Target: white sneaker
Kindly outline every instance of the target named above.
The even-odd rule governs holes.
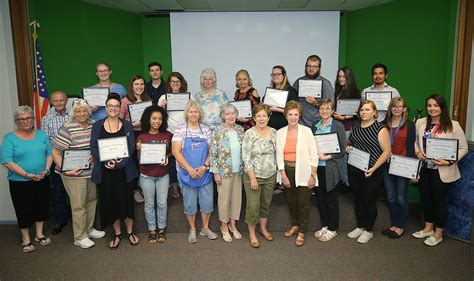
[[[106,233],[105,231],[100,231],[93,228],[91,228],[88,232],[88,237],[91,238],[98,239],[103,237],[107,234]]]
[[[85,238],[81,240],[76,240],[74,241],[74,245],[78,246],[84,249],[90,248],[94,246],[96,244],[93,241],[88,238]]]
[[[358,238],[364,231],[364,229],[362,228],[355,228],[355,229],[347,234],[348,237],[352,239]]]
[[[436,246],[443,241],[443,237],[440,237],[437,241],[436,238],[433,236],[428,237],[425,241],[424,239],[424,244],[428,246]]]
[[[357,240],[358,243],[360,243],[364,244],[369,242],[373,237],[373,233],[371,232],[366,231],[364,230],[362,234],[361,234]]]
[[[314,233],[314,237],[318,239],[328,231],[328,227],[326,226],[324,227],[323,227],[319,230]]]

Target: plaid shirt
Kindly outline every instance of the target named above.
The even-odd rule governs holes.
[[[51,143],[53,143],[57,136],[59,130],[63,125],[63,124],[72,120],[68,112],[65,112],[64,116],[62,116],[57,112],[53,108],[42,120],[41,127],[48,137]]]

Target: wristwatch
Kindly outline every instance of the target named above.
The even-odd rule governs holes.
[[[206,170],[209,170],[210,168],[205,162],[204,165],[206,168]]]

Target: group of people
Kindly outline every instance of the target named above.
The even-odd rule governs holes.
[[[292,223],[284,233],[285,237],[296,236],[295,246],[303,246],[308,228],[311,195],[316,193],[321,225],[313,236],[323,243],[332,240],[338,233],[339,224],[338,185],[343,180],[353,189],[356,226],[347,236],[361,243],[368,243],[373,236],[373,228],[377,215],[376,199],[381,186],[386,188],[391,225],[381,233],[392,239],[400,238],[404,234],[408,217],[408,183],[410,179],[389,174],[387,160],[393,155],[415,157],[422,161],[420,176],[412,179],[419,182],[425,227],[411,235],[424,239],[425,245],[434,246],[442,242],[447,216],[447,192],[453,182],[460,178],[457,162],[426,158],[426,138],[449,138],[459,140],[457,161],[467,153],[467,142],[459,123],[450,119],[447,104],[442,96],[435,94],[426,99],[428,117],[419,119],[415,124],[409,120],[407,106],[396,89],[387,85],[387,67],[380,63],[372,67],[373,85],[359,92],[351,68],[343,67],[338,70],[334,89],[329,81],[320,75],[321,58],[311,54],[305,63],[305,74],[291,86],[284,67],[279,65],[272,67],[270,87],[288,92],[287,102],[284,108],[266,105],[253,86],[248,70],[237,71],[234,100],[251,100],[252,118],[241,118],[237,108],[229,101],[225,92],[218,89],[215,70],[209,68],[202,71],[200,80],[201,90],[188,101],[183,111],[167,111],[166,93],[187,93],[187,82],[179,72],[172,72],[166,81],[161,79],[162,67],[156,61],[149,65],[150,82],[138,74],[132,78],[128,89],[110,80],[111,68],[105,63],[98,64],[95,70],[100,82],[94,86],[111,88],[104,106],[90,106],[84,98],[74,101],[71,112],[66,111],[67,96],[61,92],[52,93],[50,100],[53,107],[42,123],[42,130],[35,130],[33,110],[28,106],[20,106],[13,115],[17,129],[3,137],[2,162],[7,169],[11,195],[21,234],[23,252],[35,251],[28,230],[35,223],[35,241],[45,247],[52,242],[43,232],[43,224],[48,212],[50,174],[54,186],[55,234],[61,232],[71,211],[75,245],[85,249],[94,246],[94,239],[103,238],[106,232],[93,228],[98,196],[101,229],[112,225],[113,236],[109,243],[110,250],[119,247],[122,239],[121,220],[125,223],[126,238],[131,245],[139,245],[140,239],[134,232],[134,190],[139,183],[144,195],[144,211],[149,230],[148,243],[166,242],[167,204],[169,186],[180,190],[183,197],[184,212],[189,226],[188,243],[197,243],[197,234],[213,240],[220,236],[208,227],[214,204],[214,186],[217,190],[217,203],[222,239],[227,242],[243,238],[235,223],[240,219],[242,200],[242,185],[246,196],[245,218],[251,247],[258,248],[260,243],[257,233],[269,242],[275,239],[267,228],[271,202],[277,182],[283,187]],[[101,139],[126,137],[129,157],[100,162],[99,143]],[[63,154],[69,150],[90,150],[90,169],[62,170]],[[139,164],[142,144],[161,143],[166,145],[166,160],[160,164]],[[337,154],[319,152],[314,135],[336,133],[340,150]],[[321,98],[298,96],[299,80],[322,80]],[[355,148],[370,153],[369,166],[363,171],[347,163],[347,156]],[[374,102],[365,98],[364,92],[391,91],[393,96],[388,108],[377,108]],[[339,99],[361,99],[356,113],[349,115],[339,114],[335,105]],[[127,105],[151,100],[153,104],[145,109],[139,121],[131,123]],[[202,226],[198,231],[195,223],[199,205]],[[70,208],[65,203],[69,196]]]

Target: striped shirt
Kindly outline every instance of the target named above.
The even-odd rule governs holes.
[[[66,113],[64,115],[60,115],[57,111],[53,109],[47,115],[43,117],[41,124],[41,129],[45,132],[48,137],[51,144],[52,144],[57,136],[58,132],[58,131],[66,122],[70,122],[72,120],[71,117],[68,112],[64,112]]]
[[[56,139],[54,140],[53,147],[61,151],[72,149],[78,150],[79,149],[90,149],[90,143],[91,131],[94,121],[89,119],[87,128],[82,128],[77,122],[73,121],[66,123],[61,127],[59,131]],[[92,164],[89,170],[83,170],[78,177],[83,178],[90,178],[92,173]]]
[[[376,121],[368,127],[364,128],[361,127],[361,121],[356,121],[353,125],[349,140],[352,146],[356,148],[360,149],[366,152],[370,153],[370,160],[369,167],[373,166],[382,153],[382,150],[378,141],[378,134],[383,128],[384,130],[384,125]]]

